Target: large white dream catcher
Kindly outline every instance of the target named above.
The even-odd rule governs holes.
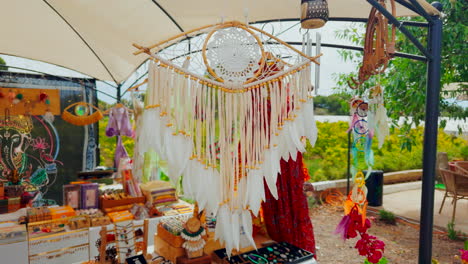
[[[139,131],[139,152],[154,150],[168,163],[169,176],[175,184],[183,174],[182,185],[185,196],[197,200],[200,210],[206,209],[217,214],[216,238],[224,242],[228,253],[249,243],[255,246],[252,236],[252,213],[256,216],[265,197],[263,184],[265,180],[272,194],[277,198],[276,180],[280,169],[280,159],[296,159],[297,151],[304,152],[305,146],[302,137],[307,137],[314,145],[317,131],[314,119],[310,65],[318,57],[310,57],[311,41],[300,51],[262,30],[239,22],[228,22],[209,26],[182,34],[148,48],[134,44],[139,50],[135,54],[144,52],[150,55],[146,104],[142,125]],[[183,55],[173,48],[186,42],[189,52]]]

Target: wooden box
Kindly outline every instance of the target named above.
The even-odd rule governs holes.
[[[176,236],[171,233],[164,228],[161,224],[158,224],[157,229],[157,235],[164,240],[170,245],[177,248],[182,247],[183,242],[184,244],[184,239],[180,236]]]
[[[145,197],[136,197],[128,198],[117,200],[111,200],[105,199],[101,197],[100,200],[100,208],[103,210],[110,208],[128,205],[136,204],[140,203],[144,204],[145,202]]]
[[[193,258],[191,259],[185,256],[178,257],[176,261],[177,264],[210,264],[211,262],[211,258],[210,256],[205,254],[205,255],[202,256],[197,258]]]
[[[175,247],[170,244],[163,239],[157,234],[154,238],[154,249],[155,253],[161,256],[174,263],[176,263],[177,258],[185,255],[185,249],[181,247]]]
[[[65,218],[73,216],[75,216],[75,212],[73,208],[69,206],[61,206],[59,207],[53,207],[49,208],[52,219],[56,219]]]
[[[20,197],[16,197],[14,198],[9,198],[8,201],[8,212],[10,213],[15,212],[20,209],[21,203],[20,205],[21,199]]]

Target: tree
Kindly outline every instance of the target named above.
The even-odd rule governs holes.
[[[8,71],[8,68],[6,63],[3,58],[0,57],[0,71]]]
[[[340,93],[338,94],[334,94],[327,96],[318,96],[314,97],[314,107],[316,115],[349,115],[349,109],[348,104],[349,94]]]
[[[361,95],[369,88],[373,86],[378,82],[384,87],[385,103],[389,117],[396,121],[401,117],[406,117],[402,130],[403,134],[408,133],[412,125],[419,125],[424,119],[425,113],[424,109],[426,80],[426,63],[403,58],[395,58],[390,61],[386,72],[378,76],[373,76],[354,93]],[[468,18],[465,13],[468,8],[467,1],[440,0],[444,7],[443,26],[442,66],[441,86],[457,83],[459,87],[452,91],[442,91],[443,96],[454,97],[458,94],[468,94],[468,88],[467,83],[468,79]],[[466,120],[468,111],[447,101],[441,96],[440,103],[440,110],[442,114],[452,118]],[[358,45],[363,45],[363,37],[364,28],[353,23],[350,27],[336,33],[339,38],[349,40]],[[419,50],[401,33],[397,29],[396,44],[397,51],[414,54],[420,54]],[[412,33],[423,45],[427,43],[427,28],[407,27]],[[362,54],[350,51],[340,51],[341,57],[346,61],[351,61],[358,64],[362,61]],[[350,91],[346,82],[357,75],[354,73],[350,75],[342,74],[335,76],[340,90]],[[418,21],[425,21],[420,17],[409,18],[409,20]],[[408,141],[412,139],[407,137],[401,137]],[[441,121],[441,127],[446,125]]]

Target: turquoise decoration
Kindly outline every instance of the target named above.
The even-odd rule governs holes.
[[[20,93],[16,95],[16,99],[21,100],[23,99],[23,94]]]
[[[200,229],[195,233],[191,233],[187,231],[184,228],[182,231],[184,234],[190,237],[196,237],[201,234],[204,230],[203,226],[202,228],[201,226]]]
[[[50,105],[50,100],[48,99],[46,99],[45,102],[46,105]]]
[[[85,116],[87,114],[88,110],[86,106],[82,105],[77,105],[75,108],[75,114],[78,116]]]
[[[35,186],[40,186],[46,183],[48,178],[48,176],[45,169],[41,168],[38,168],[33,174],[30,179],[31,184],[32,184]]]

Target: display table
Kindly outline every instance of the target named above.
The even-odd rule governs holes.
[[[26,239],[26,236],[18,236],[13,240],[0,239],[0,255],[2,259],[1,263],[26,263],[35,264],[82,263],[96,258],[94,257],[100,255],[96,244],[100,237],[101,226],[88,228],[59,233]],[[157,232],[157,226],[160,221],[167,218],[171,218],[176,216],[162,216],[148,219],[148,252],[153,252],[164,247],[164,241],[155,241]],[[212,238],[213,234],[210,232],[210,237],[205,248],[205,254],[210,255],[215,250],[222,248],[220,244]],[[258,248],[262,247],[262,244],[270,240],[264,236],[258,235],[254,237]],[[144,220],[133,220],[134,228],[143,228],[144,224]],[[111,234],[114,229],[114,223],[105,227]],[[236,254],[253,250],[253,247],[246,247]],[[313,259],[302,263],[313,264],[318,263]],[[163,252],[159,252],[163,255],[167,257]],[[172,259],[174,262],[177,256]]]
[[[45,263],[49,264],[56,263],[81,263],[86,261],[93,260],[99,255],[96,243],[100,237],[101,226],[99,226],[65,232],[61,232],[27,239],[25,230],[23,238],[17,236],[14,241],[9,238],[0,239],[0,255],[2,259],[0,263],[32,263],[36,264]],[[155,234],[157,231],[157,225],[162,219],[174,217],[175,216],[161,216],[163,217],[149,218],[148,230],[148,234]],[[153,252],[154,244],[154,235],[148,235],[148,252]],[[143,228],[144,220],[133,220],[134,226]],[[114,229],[114,224],[109,224],[106,229],[112,233]]]

